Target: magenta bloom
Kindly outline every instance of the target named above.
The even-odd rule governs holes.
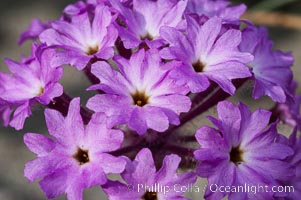
[[[120,14],[122,18],[126,24],[125,26],[117,26],[119,30],[119,35],[124,43],[125,48],[133,48],[138,46],[141,42],[141,40],[147,39],[146,42],[151,46],[150,40],[158,39],[159,35],[159,31],[162,26],[176,27],[183,21],[182,17],[187,4],[187,0],[174,1],[172,0],[156,0],[158,1],[148,0],[143,1],[139,0],[133,0],[133,4],[132,9],[124,5],[118,0],[110,0],[112,5]],[[159,44],[161,42],[157,41]]]
[[[51,28],[46,30],[40,34],[40,40],[50,46],[60,47],[63,51],[59,51],[52,61],[52,65],[69,64],[76,67],[78,70],[82,70],[93,57],[104,59],[112,58],[114,54],[113,46],[117,37],[117,30],[111,25],[112,17],[108,7],[106,6],[100,5],[95,8],[95,13],[92,22],[90,21],[88,11],[78,15],[71,16],[71,22],[60,20],[51,23]]]
[[[172,200],[176,199],[179,200],[185,200],[189,198],[183,197],[183,189],[181,192],[181,186],[192,187],[192,186],[196,180],[195,174],[191,172],[184,173],[180,175],[177,174],[177,170],[181,159],[179,156],[173,154],[169,155],[164,158],[162,167],[157,171],[154,162],[152,154],[150,150],[145,148],[140,151],[137,155],[134,161],[128,160],[125,172],[121,174],[123,178],[127,185],[123,184],[119,182],[109,182],[103,187],[110,200],[134,200],[149,199]]]
[[[192,13],[197,14],[200,16],[204,15],[208,17],[212,17],[217,16],[221,18],[226,21],[235,21],[239,20],[240,16],[246,11],[246,6],[243,4],[236,6],[228,6],[232,3],[231,2],[224,0],[212,1],[214,0],[189,0],[187,6],[186,13]]]
[[[95,6],[97,5],[95,2],[95,5],[91,3],[87,2],[89,1],[84,2],[82,1],[78,1],[78,2],[71,4],[67,5],[64,10],[63,13],[67,15],[68,17],[71,16],[79,15],[86,12],[94,12],[95,10]]]
[[[59,96],[63,93],[63,88],[58,82],[63,73],[62,67],[51,68],[48,61],[55,55],[55,51],[50,49],[42,50],[42,46],[38,48],[33,44],[33,56],[27,59],[22,59],[24,60],[20,63],[7,59],[6,62],[12,75],[0,72],[0,99],[4,100],[9,105],[12,107],[17,107],[11,120],[9,125],[19,130],[23,128],[25,119],[31,114],[30,108],[33,103],[37,102],[45,105],[49,104],[52,99]]]
[[[18,44],[20,45],[26,41],[26,40],[31,39],[38,39],[38,36],[45,30],[50,27],[50,24],[48,23],[43,23],[38,19],[33,19],[30,24],[28,28],[22,32],[22,33],[19,39]]]
[[[87,3],[92,5],[105,4],[109,2],[109,0],[86,0]],[[121,1],[123,0],[119,0]]]
[[[109,117],[108,124],[110,127],[127,123],[130,128],[136,131],[140,134],[144,134],[148,128],[161,132],[165,131],[168,127],[169,123],[177,125],[179,122],[178,115],[182,112],[187,112],[190,108],[191,103],[189,97],[185,96],[188,92],[188,88],[176,85],[168,76],[170,70],[178,64],[177,62],[169,62],[163,65],[157,51],[153,50],[147,51],[141,50],[136,53],[128,60],[121,57],[116,57],[115,60],[121,72],[117,72],[105,62],[98,62],[92,65],[92,73],[99,78],[101,83],[90,88],[95,90],[98,89],[102,90],[107,94],[98,94],[88,100],[87,107],[96,112],[104,112]]]
[[[39,157],[27,163],[24,171],[25,177],[31,182],[37,179],[41,179],[39,183],[42,189],[48,198],[54,198],[66,192],[68,200],[82,200],[83,189],[99,185],[105,184],[107,180],[106,174],[111,173],[120,173],[125,169],[126,161],[121,157],[115,157],[107,153],[119,148],[123,140],[123,133],[119,130],[106,129],[106,117],[100,113],[94,115],[88,125],[84,128],[83,122],[80,113],[80,99],[76,98],[70,102],[68,115],[65,119],[58,111],[49,109],[45,111],[46,122],[49,132],[54,137],[51,139],[39,134],[31,133],[25,134],[24,141],[28,148]]]
[[[279,136],[276,129],[276,123],[267,128],[271,113],[268,111],[260,109],[252,113],[245,105],[241,104],[237,107],[228,102],[220,102],[217,107],[218,115],[218,119],[213,118],[209,118],[218,130],[206,126],[199,129],[196,134],[196,138],[201,146],[194,154],[196,159],[200,161],[196,172],[202,177],[207,177],[209,182],[205,197],[207,199],[221,199],[228,194],[229,199],[273,199],[274,192],[266,192],[262,189],[255,194],[249,191],[240,192],[220,191],[214,192],[218,186],[233,186],[237,187],[245,184],[254,185],[268,185],[270,190],[272,186],[278,186],[280,180],[288,180],[294,176],[294,168],[288,163],[283,160],[293,154],[293,150],[288,146],[276,141]]]
[[[222,20],[217,17],[210,18],[204,25],[200,26],[194,19],[187,17],[187,29],[185,34],[173,28],[165,27],[161,29],[161,36],[169,43],[169,47],[164,49],[160,52],[162,57],[166,59],[176,59],[180,60],[185,64],[172,73],[173,78],[181,82],[186,82],[192,92],[195,93],[203,91],[209,87],[209,79],[215,82],[225,91],[231,94],[235,93],[235,88],[231,81],[233,79],[249,77],[251,74],[245,64],[251,61],[253,58],[251,54],[242,52],[237,49],[241,41],[241,31],[235,29],[231,29],[221,34]]]
[[[268,38],[268,34],[266,29],[262,27],[258,28],[251,25],[243,31],[243,41],[240,46],[240,50],[252,53],[254,56],[254,60],[247,64],[252,68],[254,77],[255,83],[253,94],[253,98],[258,99],[263,96],[266,95],[270,97],[277,102],[284,103],[286,100],[286,96],[290,94],[289,90],[292,80],[292,72],[290,68],[292,66],[294,59],[291,53],[285,53],[278,51],[273,50],[273,43]]]
[[[11,113],[13,112],[12,107],[12,105],[5,101],[1,99],[0,100],[0,117],[1,115],[0,119],[2,120],[3,124],[3,126],[7,126],[9,125]]]

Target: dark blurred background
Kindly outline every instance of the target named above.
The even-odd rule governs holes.
[[[47,134],[43,113],[43,108],[37,106],[33,111],[33,115],[26,122],[24,130],[16,132],[11,128],[4,128],[0,127],[0,200],[40,200],[46,198],[39,188],[37,183],[29,184],[27,180],[23,177],[23,171],[25,163],[29,160],[34,158],[34,155],[27,149],[23,143],[23,134],[27,132],[34,132]],[[33,18],[37,18],[43,21],[54,20],[60,17],[60,13],[66,5],[76,1],[66,0],[0,0],[0,65],[1,71],[8,71],[3,59],[7,57],[15,60],[19,60],[20,55],[30,55],[31,42],[27,42],[20,47],[16,44],[21,32],[26,29]],[[261,24],[269,24],[270,36],[275,42],[275,48],[285,51],[292,51],[295,57],[296,61],[293,67],[295,79],[301,82],[301,0],[273,0],[251,1],[244,1],[233,1],[237,3],[245,2],[249,6],[252,13],[248,13],[246,17],[250,18]],[[83,94],[84,90],[89,84],[85,76],[81,73],[70,68],[66,68],[62,82],[68,94],[72,96],[78,96]],[[99,188],[96,187],[85,191],[85,200],[100,199],[104,199]],[[251,89],[245,86],[237,96],[236,100],[248,101],[251,94]],[[251,101],[248,103],[255,107],[270,107],[271,103],[266,97],[258,101]],[[266,14],[267,17],[258,17],[258,12]],[[200,196],[193,195],[193,199],[200,199]],[[271,22],[275,21],[279,23],[275,26]],[[84,105],[87,96],[81,101]],[[297,93],[301,93],[300,86]],[[199,180],[200,185],[205,183]],[[65,199],[65,197],[61,197],[60,199]]]

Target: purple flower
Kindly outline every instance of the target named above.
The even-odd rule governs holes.
[[[76,15],[79,15],[85,12],[94,13],[95,9],[95,7],[99,5],[103,6],[105,5],[109,6],[110,5],[108,0],[86,0],[85,2],[81,1],[76,2],[72,4],[67,5],[64,9],[63,12],[64,15],[63,18],[67,17],[68,20],[68,17]],[[66,21],[68,21],[67,19]]]
[[[301,130],[301,118],[299,110],[301,102],[301,97],[300,95],[296,95],[298,96],[295,96],[294,100],[285,101],[287,102],[285,103],[281,103],[277,104],[276,109],[276,111],[279,115],[279,119],[283,121],[284,123],[288,124],[293,127],[297,127],[296,126]]]
[[[294,151],[294,155],[293,155],[286,159],[287,161],[295,167],[296,167],[296,176],[284,182],[283,183],[284,186],[289,187],[291,191],[286,191],[287,197],[284,199],[290,200],[294,200],[299,198],[301,194],[301,147],[301,136],[297,137],[297,129],[295,129],[289,138],[289,140],[286,139],[284,142],[289,144],[292,148]]]
[[[52,28],[46,30],[40,34],[40,40],[50,46],[55,46],[60,48],[64,51],[59,51],[52,61],[52,65],[70,64],[80,70],[82,70],[89,62],[93,58],[110,59],[114,54],[113,46],[117,37],[117,30],[111,25],[112,17],[108,7],[99,4],[95,9],[95,14],[92,22],[90,22],[89,13],[85,12],[79,15],[71,16],[71,23],[61,20],[51,23]]]
[[[6,58],[6,62],[12,75],[0,72],[0,98],[12,107],[17,107],[9,124],[11,126],[18,130],[23,128],[25,119],[31,114],[30,108],[33,103],[37,102],[45,105],[49,104],[52,99],[63,94],[63,88],[58,82],[63,73],[62,67],[51,68],[48,61],[55,55],[55,51],[50,49],[42,50],[43,46],[37,47],[33,44],[33,56],[27,59],[23,59],[21,63],[16,62]]]
[[[251,54],[238,51],[238,46],[241,41],[241,32],[238,30],[230,29],[221,34],[222,20],[217,17],[210,18],[204,25],[200,26],[194,19],[187,16],[187,29],[185,34],[173,28],[167,27],[163,27],[160,32],[161,36],[169,43],[169,47],[164,49],[160,52],[162,57],[166,59],[176,59],[181,60],[184,64],[172,73],[172,76],[180,82],[180,83],[185,82],[193,93],[201,92],[208,88],[209,84],[208,78],[209,79],[215,82],[225,91],[231,94],[235,93],[235,87],[231,81],[232,79],[243,78],[251,76],[249,70],[245,64],[251,61],[253,58]]]
[[[229,199],[272,199],[274,193],[263,190],[258,190],[256,194],[249,191],[239,192],[211,192],[220,186],[238,187],[247,184],[251,186],[259,186],[257,185],[268,186],[270,190],[272,186],[279,186],[279,180],[288,180],[294,176],[294,168],[288,163],[283,160],[293,154],[293,150],[288,146],[276,141],[279,136],[276,129],[276,123],[267,128],[271,113],[268,111],[260,109],[252,113],[245,105],[241,104],[236,108],[231,102],[220,102],[217,107],[218,115],[218,119],[210,117],[209,118],[218,130],[206,126],[199,129],[196,134],[196,138],[201,147],[195,151],[195,158],[200,161],[196,172],[202,177],[208,178],[208,186],[205,196],[206,199],[221,199],[228,194]]]
[[[235,21],[239,20],[240,16],[246,11],[246,6],[243,4],[236,6],[230,6],[229,7],[230,3],[229,1],[221,0],[217,1],[207,0],[189,0],[187,5],[186,12],[187,13],[192,13],[197,14],[200,16],[204,15],[208,17],[218,16],[219,17],[226,21]]]
[[[119,35],[124,43],[125,48],[132,48],[136,47],[140,44],[142,40],[146,39],[147,45],[154,46],[148,41],[158,39],[159,35],[159,31],[162,26],[176,27],[183,21],[182,16],[186,7],[187,0],[173,1],[175,0],[156,0],[158,1],[148,0],[143,1],[139,0],[133,0],[133,4],[132,9],[124,5],[118,0],[110,0],[113,7],[120,13],[123,20],[125,21],[126,25],[122,26],[117,26],[119,30]],[[161,44],[158,40],[158,44]]]
[[[95,90],[99,89],[104,91],[107,94],[98,94],[88,100],[87,107],[96,112],[104,112],[109,117],[108,124],[111,127],[116,125],[128,123],[128,126],[140,134],[144,134],[148,128],[161,132],[165,131],[168,127],[169,123],[179,125],[179,120],[178,115],[182,112],[187,112],[190,108],[191,103],[189,97],[185,96],[188,91],[187,87],[175,85],[173,80],[169,79],[168,75],[171,69],[179,63],[175,62],[169,62],[163,65],[157,51],[155,50],[150,50],[145,53],[143,49],[136,53],[128,60],[121,57],[116,57],[115,60],[121,72],[118,72],[112,68],[105,62],[98,62],[92,65],[92,73],[102,82],[90,88]]]
[[[9,103],[1,99],[0,100],[0,115],[1,115],[0,119],[2,120],[3,124],[3,126],[8,126],[10,121],[10,117],[13,111],[12,109],[12,105]]]
[[[137,155],[134,161],[128,160],[125,172],[121,175],[127,185],[121,183],[116,181],[114,182],[108,182],[103,188],[110,200],[134,200],[149,199],[172,200],[176,199],[180,200],[189,199],[184,197],[183,196],[183,189],[181,192],[181,187],[184,186],[192,187],[192,184],[196,181],[196,177],[194,173],[190,172],[184,173],[180,175],[177,174],[177,170],[181,159],[179,156],[173,154],[169,155],[164,158],[162,167],[157,171],[154,162],[151,151],[148,149],[142,149]]]
[[[24,141],[27,147],[39,157],[27,163],[24,171],[25,177],[31,182],[37,179],[41,179],[39,183],[42,189],[48,198],[54,198],[66,192],[68,200],[81,200],[83,190],[92,186],[105,184],[107,180],[106,174],[111,173],[120,173],[124,170],[126,163],[125,159],[121,157],[115,157],[107,153],[119,148],[123,140],[123,133],[119,130],[106,129],[106,117],[100,113],[94,115],[88,125],[84,128],[83,122],[80,113],[80,99],[76,98],[70,102],[68,115],[64,118],[58,111],[49,109],[45,111],[46,122],[49,132],[54,137],[51,139],[40,134],[30,133],[25,134]]]
[[[38,19],[33,19],[30,24],[28,28],[24,31],[22,33],[19,39],[18,43],[19,45],[23,44],[26,40],[31,39],[38,39],[38,37],[42,32],[50,27],[50,23],[43,23]]]
[[[108,3],[108,0],[87,0],[85,1],[89,4],[96,5],[106,3]]]
[[[79,15],[83,13],[88,11],[89,13],[90,9],[93,9],[94,11],[95,7],[95,6],[88,3],[86,3],[82,1],[79,1],[73,4],[70,4],[65,7],[63,13],[68,15],[71,16]]]
[[[277,103],[273,109],[272,109],[274,117],[278,118],[286,124],[287,124],[293,127],[297,127],[300,131],[301,129],[301,118],[300,111],[301,97],[300,95],[296,95],[292,97],[290,96],[287,98],[285,103]],[[296,90],[297,86],[297,83],[293,81],[292,82],[289,90],[290,94],[294,94]]]
[[[266,29],[262,27],[258,28],[254,26],[250,25],[243,32],[243,41],[240,45],[240,50],[252,53],[254,56],[254,60],[248,64],[253,70],[253,74],[255,82],[253,94],[253,98],[258,99],[263,96],[266,95],[270,97],[277,102],[284,103],[286,100],[286,96],[290,95],[289,90],[292,80],[292,72],[290,68],[292,66],[294,59],[291,53],[284,53],[280,51],[273,51],[273,43],[268,38],[268,34]]]

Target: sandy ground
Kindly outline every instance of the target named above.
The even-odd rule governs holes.
[[[29,184],[27,180],[23,177],[23,170],[25,163],[29,160],[34,158],[34,155],[27,149],[23,143],[23,134],[27,132],[34,132],[47,134],[43,117],[42,108],[38,107],[33,112],[33,116],[26,123],[25,129],[19,132],[14,131],[12,128],[0,128],[0,200],[40,200],[46,198],[39,188],[37,183]],[[58,18],[61,10],[68,2],[67,0],[62,1],[58,0],[31,0],[15,1],[1,0],[0,5],[0,64],[1,70],[7,70],[3,60],[7,57],[18,60],[20,55],[28,55],[30,48],[30,42],[25,43],[21,48],[16,43],[20,33],[25,29],[33,18],[38,18],[44,21]],[[271,37],[275,39],[276,47],[286,51],[292,51],[295,57],[296,61],[293,69],[295,73],[295,79],[301,81],[301,34],[297,31],[282,29],[271,29]],[[81,95],[89,84],[84,75],[72,69],[66,69],[62,83],[71,96],[77,96]],[[259,101],[250,101],[249,97],[251,91],[251,87],[244,87],[237,96],[237,98],[232,99],[235,101],[241,100],[246,102],[254,108],[263,107],[270,107],[270,101],[265,98]],[[85,200],[100,199],[105,199],[99,187],[96,187],[85,191]],[[201,198],[201,193],[190,193],[189,196],[196,200]],[[204,117],[201,117],[189,126],[200,126],[200,120],[204,121]],[[203,188],[205,185],[204,181],[199,181],[199,187]],[[215,110],[210,110],[209,114],[215,114]],[[298,93],[301,93],[301,89],[299,86]],[[65,199],[65,197],[61,197],[60,199]],[[84,102],[86,98],[81,102]]]

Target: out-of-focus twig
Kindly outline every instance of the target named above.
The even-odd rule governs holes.
[[[301,31],[301,15],[297,15],[285,13],[277,12],[256,11],[250,11],[245,13],[242,17],[242,18],[247,19],[255,23],[256,24],[261,25],[276,26],[293,29]]]

